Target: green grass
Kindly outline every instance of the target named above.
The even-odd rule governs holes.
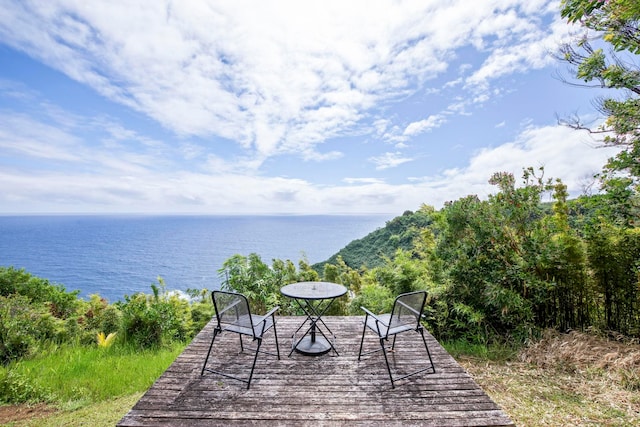
[[[514,359],[516,357],[519,350],[518,348],[502,344],[494,344],[488,345],[468,342],[462,339],[457,341],[442,342],[443,347],[455,358],[463,357],[474,358],[481,360],[489,361],[502,362]]]
[[[0,374],[0,391],[5,392],[0,397],[0,401],[46,402],[62,409],[75,409],[117,397],[131,395],[148,389],[182,351],[185,345],[181,343],[175,343],[170,347],[157,350],[141,350],[131,347],[114,346],[109,348],[74,346],[62,346],[32,360],[25,360],[11,365]],[[11,400],[7,394],[12,395]]]

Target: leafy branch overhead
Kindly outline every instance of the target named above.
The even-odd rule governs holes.
[[[636,0],[562,0],[561,5],[561,16],[570,23],[579,24],[585,31],[574,43],[567,43],[560,46],[558,58],[575,67],[575,77],[585,83],[596,82],[598,87],[612,90],[612,96],[596,100],[597,109],[606,117],[600,129],[588,129],[593,132],[605,132],[604,144],[622,147],[620,153],[609,161],[604,172],[604,177],[613,176],[620,172],[627,173],[635,183],[640,177],[640,102],[640,71],[636,55],[640,55],[640,3]],[[588,128],[581,124],[577,117],[563,122],[573,127],[583,129]]]

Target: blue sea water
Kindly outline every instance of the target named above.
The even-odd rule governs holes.
[[[248,255],[255,252],[270,266],[272,259],[291,260],[296,263],[305,257],[310,264],[324,261],[355,239],[361,238],[383,225],[391,216],[367,216],[0,216],[0,266],[22,268],[34,275],[65,286],[68,291],[79,290],[82,298],[96,293],[112,302],[137,292],[151,293],[150,287],[161,275],[169,290],[218,289],[222,279],[218,272],[224,261],[235,254]]]

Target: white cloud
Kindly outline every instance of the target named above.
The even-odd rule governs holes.
[[[415,136],[429,131],[434,128],[440,127],[446,120],[445,116],[441,114],[436,115],[431,115],[426,119],[415,122],[410,123],[404,130],[403,135],[410,136]]]
[[[555,50],[561,41],[570,38],[575,31],[574,27],[567,25],[566,21],[562,20],[558,11],[559,7],[556,2],[550,2],[538,1],[535,5],[524,3],[522,5],[523,10],[529,13],[536,11],[540,12],[529,15],[520,16],[513,27],[509,28],[510,26],[493,28],[486,27],[479,32],[485,31],[498,37],[498,41],[482,65],[467,78],[465,86],[470,89],[483,92],[488,91],[491,81],[502,76],[525,72],[530,69],[540,69],[556,61],[548,54]],[[548,26],[539,25],[541,17],[545,10],[553,19]],[[507,44],[501,36],[502,31],[513,32],[519,36],[511,38]],[[496,25],[502,17],[489,23],[490,27]],[[504,24],[508,24],[508,20],[504,20]]]
[[[455,50],[469,44],[486,51],[489,59],[466,80],[484,86],[495,77],[544,63],[540,46],[551,37],[541,19],[553,2],[505,0],[482,1],[469,8],[466,0],[397,2],[331,1],[314,4],[295,2],[213,2],[195,0],[171,3],[134,1],[101,3],[54,0],[47,2],[7,2],[0,13],[0,36],[7,45],[22,50],[115,101],[133,107],[180,135],[216,136],[235,141],[263,158],[282,153],[309,153],[326,140],[362,125],[368,112],[389,101],[414,93],[426,82],[447,70],[449,59],[455,57]]]
[[[376,156],[369,158],[369,161],[375,164],[377,170],[382,170],[391,168],[396,167],[404,163],[412,161],[413,159],[404,156],[399,152],[388,152],[378,156]]]
[[[73,135],[53,125],[34,121],[27,115],[0,111],[0,149],[9,155],[13,153],[32,158],[54,161],[75,161],[79,158],[76,152],[80,141]]]
[[[580,193],[587,177],[599,172],[606,159],[617,151],[612,148],[595,148],[596,143],[587,134],[556,126],[527,128],[514,141],[491,148],[480,149],[465,165],[444,171],[440,174],[409,179],[405,184],[388,184],[381,178],[343,178],[344,185],[322,185],[295,178],[269,177],[234,172],[227,161],[210,157],[209,162],[215,173],[178,170],[157,170],[140,167],[140,162],[125,156],[117,165],[115,156],[99,161],[110,166],[98,175],[91,170],[64,172],[46,170],[38,172],[7,168],[0,171],[0,203],[7,212],[66,212],[70,211],[99,212],[130,212],[255,213],[257,204],[263,213],[394,213],[417,208],[423,203],[439,207],[446,201],[477,193],[482,198],[497,190],[487,183],[493,172],[506,171],[520,177],[524,166],[545,167],[545,176],[562,179],[574,196]],[[388,153],[377,161],[388,166],[407,160],[396,153]]]
[[[422,188],[425,194],[429,194],[430,203],[439,206],[446,201],[453,200],[471,194],[476,194],[483,198],[497,190],[487,182],[494,172],[509,172],[515,175],[518,184],[524,168],[530,166],[535,168],[544,167],[544,178],[559,178],[566,184],[571,195],[575,197],[582,192],[586,177],[591,177],[600,171],[607,159],[617,153],[618,149],[614,147],[604,147],[585,132],[578,132],[568,128],[559,126],[548,126],[544,127],[531,127],[523,131],[515,141],[490,148],[481,149],[471,158],[467,166],[446,170],[439,176],[418,177],[412,179],[417,188]]]
[[[385,181],[378,178],[350,178],[348,177],[343,179],[343,183],[344,182],[348,184],[383,184],[384,182]]]
[[[487,105],[502,92],[499,78],[548,65],[547,49],[567,32],[567,26],[560,23],[555,0],[486,0],[469,7],[469,0],[380,1],[272,2],[186,0],[172,3],[135,1],[79,2],[71,0],[5,1],[0,8],[0,41],[89,87],[107,99],[135,110],[170,130],[166,139],[144,135],[144,131],[102,113],[81,117],[38,97],[37,92],[0,79],[1,106],[29,102],[30,108],[0,111],[0,204],[5,212],[128,212],[277,213],[400,212],[427,203],[436,206],[474,192],[484,197],[494,189],[486,182],[495,171],[510,171],[519,177],[523,167],[544,165],[547,175],[562,178],[575,195],[588,175],[599,171],[612,149],[593,149],[586,135],[556,126],[530,126],[511,142],[479,150],[465,163],[460,149],[458,165],[435,175],[414,177],[401,184],[388,184],[391,169],[416,160],[404,152],[418,135],[436,128],[444,132],[459,116],[471,115],[473,103]],[[266,172],[269,158],[279,155],[306,163],[340,160],[326,166],[321,184],[291,176],[293,172],[274,169],[270,177]],[[491,117],[506,134],[519,118]],[[462,51],[473,51],[474,56],[458,58]],[[446,143],[461,145],[459,137]]]

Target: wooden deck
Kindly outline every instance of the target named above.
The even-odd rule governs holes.
[[[204,329],[118,424],[122,426],[233,426],[237,425],[354,426],[514,426],[513,422],[503,412],[430,334],[427,338],[437,372],[433,374],[422,374],[402,380],[392,389],[381,352],[368,355],[358,362],[357,358],[362,328],[362,317],[328,317],[323,319],[336,335],[339,357],[331,353],[315,357],[294,353],[288,358],[293,331],[304,321],[303,317],[276,317],[281,359],[260,353],[250,390],[246,390],[246,384],[209,373],[199,375],[213,331],[213,321]],[[245,362],[244,373],[248,374],[252,356],[246,352],[239,355],[238,335],[227,333],[216,339],[215,352],[208,366],[238,371],[236,362]],[[424,360],[425,354],[419,335],[410,332],[399,335],[395,354],[389,359],[399,371]],[[379,343],[372,333],[367,332],[364,349],[379,349]],[[264,350],[275,351],[274,335],[270,330],[263,341]]]

